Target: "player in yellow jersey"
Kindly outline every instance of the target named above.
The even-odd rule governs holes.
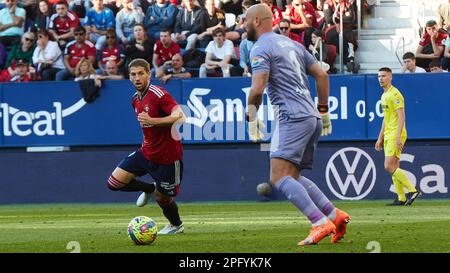
[[[408,179],[404,171],[399,167],[400,156],[407,138],[405,122],[404,98],[398,89],[392,85],[392,72],[390,68],[384,67],[379,69],[378,74],[378,80],[384,91],[381,97],[381,101],[384,117],[378,139],[375,145],[375,150],[380,151],[384,148],[385,160],[384,164],[385,168],[392,176],[393,183],[397,193],[398,197],[391,205],[411,205],[417,197],[421,196],[421,192],[417,190]],[[408,192],[405,196],[405,187]]]

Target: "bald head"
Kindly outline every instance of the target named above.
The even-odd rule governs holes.
[[[256,41],[261,35],[267,32],[272,32],[272,26],[273,16],[272,12],[269,7],[265,4],[259,4],[251,6],[247,11],[246,16],[246,25],[248,36],[248,40],[252,41]]]

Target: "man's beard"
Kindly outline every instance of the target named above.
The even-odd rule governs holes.
[[[253,26],[249,26],[248,30],[247,31],[247,40],[254,42],[256,42],[257,38],[256,37],[256,31],[254,27]]]

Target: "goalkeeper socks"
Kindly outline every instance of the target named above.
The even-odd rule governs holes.
[[[406,201],[406,199],[405,192],[404,192],[402,184],[393,176],[392,178],[395,189],[398,196],[398,200],[401,201]]]
[[[154,183],[146,183],[138,179],[134,178],[127,184],[127,185],[121,188],[120,187],[120,191],[131,192],[136,192],[140,191],[148,193],[152,193],[155,189],[156,187]]]
[[[326,223],[326,218],[325,216],[311,199],[308,193],[303,185],[290,176],[285,176],[278,181],[275,185],[276,188],[286,196],[288,200],[302,212],[310,221],[313,225],[318,225]]]
[[[175,201],[173,200],[171,203],[167,204],[162,204],[158,203],[158,204],[161,208],[165,217],[167,218],[172,225],[177,226],[181,225],[182,223],[181,219],[180,218],[177,205]]]
[[[306,190],[308,194],[311,199],[320,210],[325,215],[331,220],[334,221],[336,216],[336,209],[335,207],[329,200],[325,195],[316,185],[316,184],[307,178],[303,176],[301,176],[298,181],[301,183]]]
[[[394,178],[401,183],[402,186],[408,190],[408,192],[414,192],[418,191],[416,189],[411,183],[402,169],[398,168],[397,168],[392,175],[393,179]]]

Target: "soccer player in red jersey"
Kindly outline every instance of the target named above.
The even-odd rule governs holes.
[[[173,129],[175,124],[185,121],[185,117],[179,105],[166,90],[150,83],[150,65],[145,59],[135,59],[128,66],[130,80],[137,90],[133,97],[132,104],[143,133],[144,139],[141,147],[121,161],[108,179],[108,188],[114,191],[120,190],[129,192],[143,191],[136,202],[137,206],[144,206],[148,201],[151,195],[155,194],[157,202],[169,222],[158,234],[174,234],[183,232],[184,227],[179,215],[177,205],[173,198],[178,194],[183,171],[182,154],[182,146],[177,133]],[[150,173],[155,180],[154,184],[146,183],[136,178]]]

